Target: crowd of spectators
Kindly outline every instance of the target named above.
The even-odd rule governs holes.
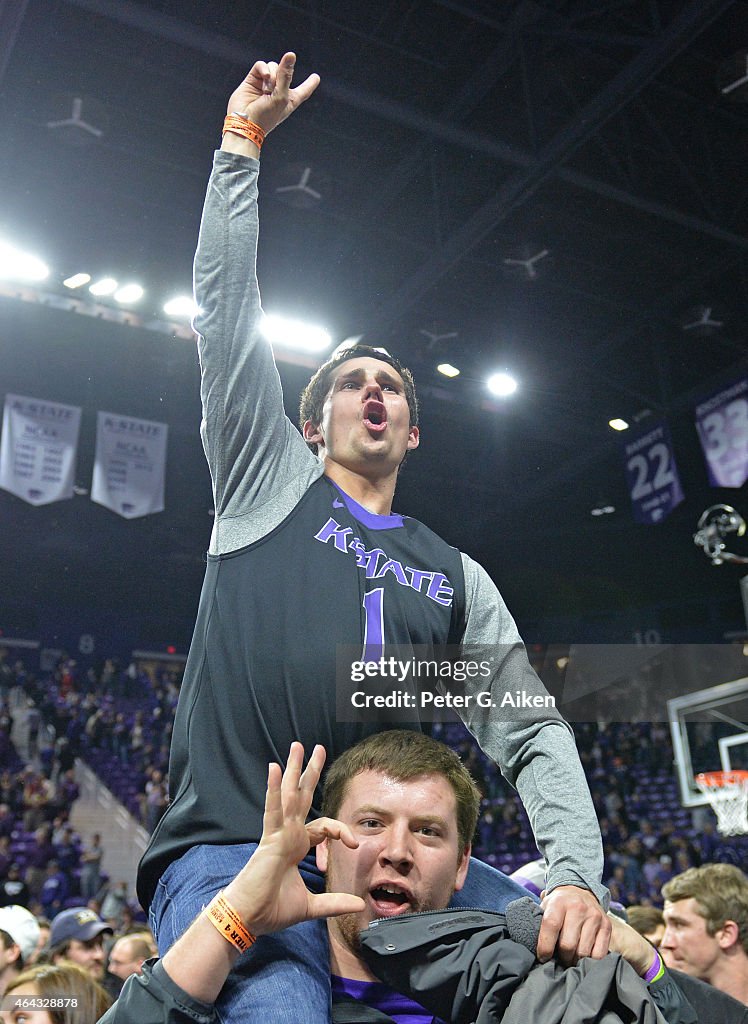
[[[52,671],[37,674],[21,661],[11,662],[0,647],[0,995],[18,985],[40,991],[48,984],[71,988],[90,1008],[92,1024],[124,982],[155,950],[153,938],[142,923],[142,912],[129,901],[126,883],[107,879],[101,834],[79,835],[69,819],[79,793],[75,770],[76,758],[84,759],[148,832],[155,828],[168,803],[168,753],[181,678],[172,667],[120,665],[113,659],[85,669],[64,655]],[[601,826],[605,855],[605,880],[613,899],[643,916],[640,927],[650,927],[648,913],[660,914],[662,886],[689,869],[717,861],[746,862],[748,836],[727,840],[718,834],[710,810],[687,811],[680,805],[672,769],[673,753],[666,724],[596,723],[575,724],[577,742]],[[519,799],[458,721],[435,725],[436,734],[460,752],[484,794],[474,853],[508,873],[539,857],[527,816]]]
[[[0,699],[6,707],[9,694],[18,702],[23,701],[28,734],[28,755],[40,765],[38,790],[33,799],[43,802],[55,771],[63,776],[62,786],[74,784],[72,769],[78,756],[86,761],[147,830],[152,832],[166,807],[168,799],[167,771],[172,724],[179,691],[180,673],[169,669],[155,673],[144,671],[131,664],[123,669],[115,659],[105,659],[100,666],[83,668],[64,654],[53,671],[38,674],[28,670],[20,660],[12,664],[0,650]],[[87,892],[95,885],[96,865],[87,855],[84,862]],[[0,718],[0,768],[3,764],[2,725]],[[77,796],[60,790],[60,801]],[[28,707],[33,708],[32,722],[28,723]]]
[[[716,831],[716,820],[708,807],[692,812],[681,807],[673,771],[673,751],[669,729],[665,723],[576,723],[573,729],[600,823],[605,855],[604,883],[610,888],[612,899],[623,904],[662,905],[660,888],[675,875],[708,862],[725,861],[740,865],[748,862],[748,836],[725,838]],[[444,726],[442,738],[458,749],[485,793],[476,854],[509,872],[538,856],[524,807],[460,725]]]
[[[73,663],[66,657],[47,678],[28,669],[21,659],[9,664],[7,653],[0,648],[0,908],[19,904],[28,908],[41,920],[51,920],[62,910],[73,905],[89,905],[98,911],[103,905],[114,928],[120,926],[124,915],[132,921],[134,911],[122,897],[121,884],[110,883],[102,868],[103,849],[100,834],[81,836],[71,824],[70,814],[80,793],[73,766],[86,744],[85,731],[100,693],[99,681],[92,673],[80,688]],[[87,709],[82,729],[70,708]]]
[[[0,876],[14,889],[20,881],[10,867],[19,860],[12,836],[22,818],[24,842],[21,880],[47,917],[73,896],[87,901],[101,895],[101,840],[94,835],[82,843],[67,824],[67,815],[77,792],[73,769],[76,756],[86,760],[149,833],[154,829],[167,805],[169,744],[181,677],[171,665],[146,670],[133,663],[123,668],[113,658],[85,670],[64,655],[53,672],[37,677],[20,662],[13,666],[0,656]],[[601,825],[605,851],[605,881],[618,903],[659,904],[661,886],[677,873],[709,861],[746,859],[748,837],[727,841],[717,833],[710,810],[697,815],[680,806],[672,769],[673,751],[666,723],[576,723],[575,736]],[[458,722],[435,726],[441,737],[459,751],[485,794],[475,853],[508,873],[538,856],[527,816],[518,798]],[[33,706],[28,749],[39,769],[23,766],[10,739],[12,694]]]

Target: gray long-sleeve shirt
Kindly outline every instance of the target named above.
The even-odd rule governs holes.
[[[256,275],[258,161],[218,151],[207,194],[195,264],[203,416],[201,434],[212,477],[216,513],[205,582],[174,728],[170,772],[172,800],[140,865],[139,893],[145,906],[164,867],[195,843],[229,843],[260,839],[266,763],[285,759],[290,739],[325,743],[330,759],[375,728],[335,720],[335,645],[360,643],[364,635],[368,593],[375,584],[384,593],[386,629],[397,643],[429,645],[455,641],[489,658],[490,679],[480,678],[480,690],[491,693],[492,710],[473,702],[461,712],[468,729],[522,796],[539,846],[549,864],[548,888],[581,884],[603,899],[601,836],[570,728],[554,709],[501,708],[508,693],[548,696],[528,660],[514,621],[488,574],[466,555],[452,549],[416,520],[398,516],[373,516],[335,488],[323,475],[323,466],[284,414],[280,382],[269,345],[260,332],[262,313]]]

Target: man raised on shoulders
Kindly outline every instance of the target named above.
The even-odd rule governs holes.
[[[491,650],[489,678],[480,681],[495,707],[488,710],[473,701],[460,713],[481,746],[520,793],[550,872],[539,950],[541,957],[603,956],[611,929],[601,906],[602,847],[596,818],[570,729],[553,707],[501,708],[505,693],[547,694],[530,665],[512,617],[486,571],[422,524],[391,511],[398,471],[405,454],[419,446],[418,408],[412,376],[398,360],[377,348],[353,347],[328,360],[312,378],[302,397],[302,436],[285,416],[280,381],[265,337],[256,274],[258,156],[264,138],[313,94],[320,80],[315,74],[291,89],[296,55],[287,52],[278,63],[258,61],[229,99],[222,149],[215,156],[195,258],[196,327],[202,374],[203,441],[212,476],[216,514],[198,616],[175,719],[170,762],[171,800],[140,866],[138,893],[164,954],[205,904],[246,865],[261,836],[266,764],[280,761],[293,740],[323,744],[332,760],[384,723],[339,721],[336,704],[336,654],[345,646],[367,660],[397,647],[406,659],[418,649],[482,646]],[[293,988],[287,1024],[297,1024],[293,999],[305,998],[307,1024],[329,1021],[328,947],[325,929],[315,920],[286,930],[267,958],[255,949],[251,1003],[231,1003],[237,1020],[261,1015],[266,1004],[277,1008]],[[499,911],[517,894],[506,877],[473,859],[459,900]],[[301,868],[312,889],[324,882],[312,857]],[[229,983],[222,997],[232,1000],[244,990]]]

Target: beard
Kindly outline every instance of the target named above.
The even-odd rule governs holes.
[[[329,925],[337,931],[340,938],[346,946],[356,957],[361,958],[361,950],[360,933],[363,928],[365,922],[360,919],[360,915],[354,914],[349,914],[329,920]]]
[[[337,932],[342,941],[353,954],[360,959],[362,947],[360,939],[360,934],[374,918],[370,918],[367,910],[356,914],[348,914],[328,919],[328,925]],[[435,909],[429,901],[416,900],[408,909],[408,914],[414,914]],[[330,880],[330,872],[325,878],[325,888],[326,892],[336,891]],[[369,892],[364,894],[358,893],[365,899]],[[454,895],[454,888],[449,896]]]

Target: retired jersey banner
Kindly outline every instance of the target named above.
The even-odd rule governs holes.
[[[626,476],[633,508],[634,521],[645,524],[661,523],[684,498],[673,453],[669,429],[666,422],[662,421],[655,426],[651,426],[637,437],[623,444]]]
[[[743,379],[713,395],[696,406],[696,426],[705,456],[711,485],[732,488],[741,487],[748,477],[748,379]]]
[[[164,482],[168,425],[99,411],[97,419],[97,433],[91,499],[128,519],[164,511]]]
[[[11,394],[7,394],[4,409],[2,435],[0,443],[0,487],[33,505],[38,506],[72,498],[81,409],[60,403]]]

